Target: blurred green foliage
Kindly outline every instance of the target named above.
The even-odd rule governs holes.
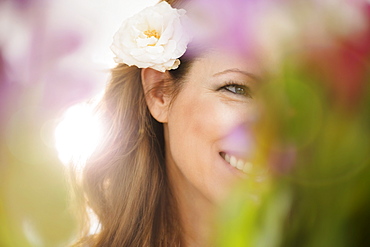
[[[31,108],[26,108],[13,113],[2,129],[0,143],[0,246],[4,247],[51,246],[66,246],[75,233],[76,228],[74,219],[68,210],[68,197],[67,186],[64,175],[64,167],[57,158],[55,148],[47,144],[46,138],[52,139],[52,125],[48,126],[44,125],[41,117]]]
[[[286,57],[279,73],[270,77],[270,82],[265,84],[261,90],[261,106],[262,116],[256,128],[259,151],[255,162],[261,163],[270,168],[271,175],[263,190],[259,189],[262,185],[250,182],[239,187],[226,205],[220,216],[220,226],[217,232],[218,239],[217,246],[252,247],[280,246],[284,247],[303,246],[311,247],[326,246],[346,247],[351,246],[367,246],[370,242],[370,232],[368,225],[370,218],[370,58],[366,57],[359,63],[361,74],[358,83],[350,78],[341,84],[324,74],[314,66],[310,66],[305,55],[300,54],[293,57]],[[341,92],[337,87],[346,87]],[[356,97],[351,97],[352,92],[356,92]]]

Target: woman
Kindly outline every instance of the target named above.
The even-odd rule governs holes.
[[[83,246],[146,246],[206,246],[211,233],[211,224],[212,214],[232,183],[244,178],[251,168],[251,163],[243,161],[249,156],[245,138],[240,142],[244,145],[236,145],[232,136],[245,125],[253,121],[254,111],[252,95],[257,83],[257,68],[236,53],[207,49],[194,55],[186,45],[187,39],[178,32],[183,21],[184,12],[179,9],[172,9],[166,2],[162,2],[126,22],[116,36],[112,49],[115,53],[118,65],[112,72],[112,77],[99,107],[99,112],[105,122],[106,129],[105,138],[87,163],[80,177],[74,180],[81,190],[79,197],[83,199],[83,206],[91,208],[98,217],[101,227],[100,232],[93,236],[86,236],[78,242]],[[169,48],[172,41],[167,44],[160,44],[168,31],[158,31],[150,20],[152,27],[141,32],[138,46],[126,43],[129,35],[127,29],[141,17],[148,18],[149,11],[151,16],[165,19],[166,25],[175,30],[169,39],[177,42],[177,49]],[[165,52],[156,56],[158,46],[170,49],[170,56]],[[179,1],[167,1],[174,7],[179,7]],[[150,54],[143,54],[142,43]],[[169,59],[161,61],[165,56]]]

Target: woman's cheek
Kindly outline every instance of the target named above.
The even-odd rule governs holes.
[[[225,133],[222,134],[226,135],[235,127],[245,123],[248,115],[248,111],[246,106],[242,104],[236,104],[232,103],[232,104],[221,101],[220,101],[215,108],[216,108],[213,115],[214,115],[214,122],[219,126],[217,127]]]
[[[218,101],[217,103],[217,98],[213,99],[210,97],[205,97],[195,103],[197,107],[193,108],[193,115],[192,119],[195,119],[193,127],[194,132],[200,135],[204,135],[204,133],[207,133],[216,129],[218,129],[222,126],[226,116],[225,115],[226,113],[223,106]]]

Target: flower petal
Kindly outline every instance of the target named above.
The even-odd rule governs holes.
[[[185,52],[189,41],[186,37],[185,32],[181,19],[184,18],[185,11],[172,8],[167,2],[160,2],[159,4],[147,8],[125,21],[114,37],[111,49],[115,55],[115,61],[119,63],[125,63],[128,65],[134,65],[140,68],[146,68],[150,67],[159,71],[163,71],[177,68],[180,62],[178,58],[182,56]],[[149,35],[154,32],[154,35]]]

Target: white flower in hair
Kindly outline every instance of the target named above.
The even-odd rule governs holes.
[[[185,10],[172,8],[168,3],[163,1],[151,7],[146,8],[137,14],[123,22],[122,26],[115,35],[111,48],[116,56],[114,60],[118,63],[124,63],[130,66],[134,65],[140,68],[151,68],[163,72],[167,70],[176,69],[180,63],[179,58],[185,53],[189,39],[186,34],[184,26]]]

